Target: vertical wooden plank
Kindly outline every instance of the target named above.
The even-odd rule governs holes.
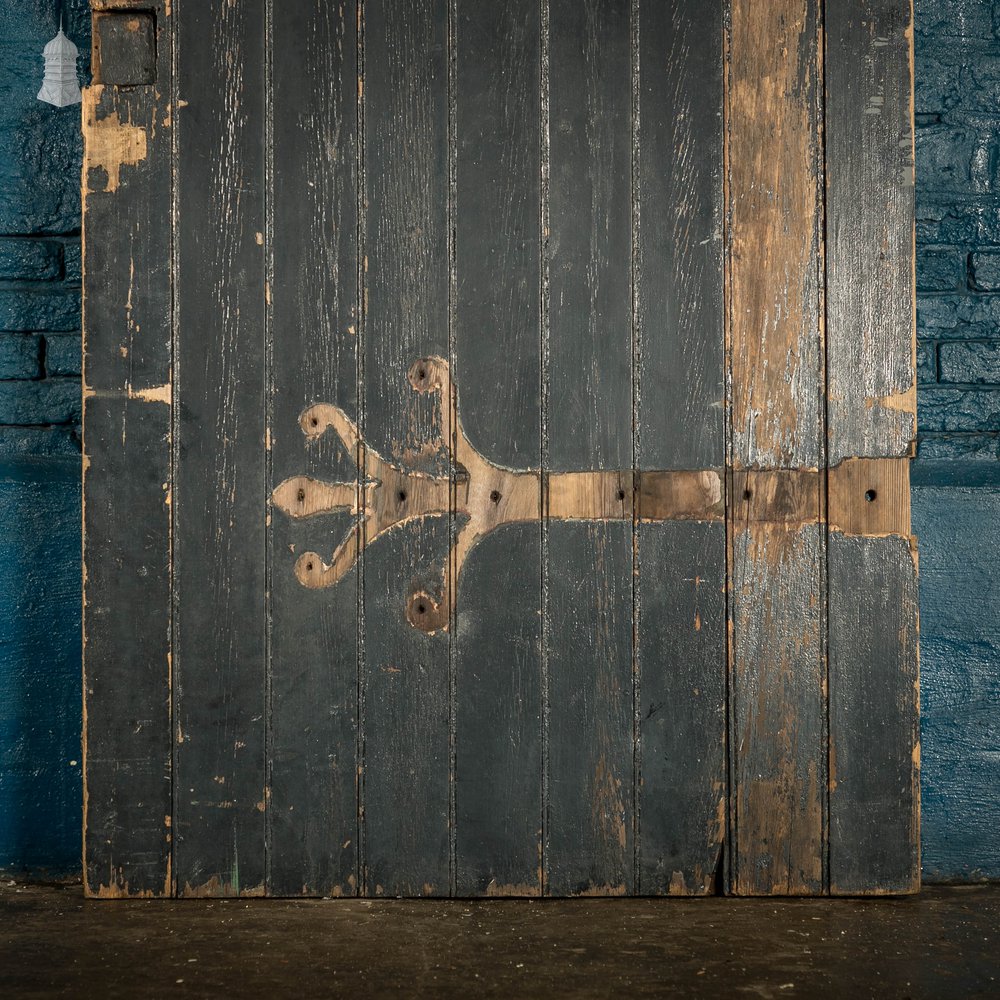
[[[455,67],[455,374],[461,389],[461,420],[473,446],[494,463],[513,469],[540,467],[540,283],[539,266],[540,130],[540,6],[533,0],[494,4],[463,0],[457,4]],[[456,782],[455,795],[456,890],[459,895],[535,895],[541,893],[541,554],[539,525],[510,525],[477,545],[462,576],[454,638]]]
[[[824,679],[822,656],[823,531],[817,524],[782,524],[747,519],[733,532],[731,592],[733,647],[733,687],[731,709],[735,827],[732,889],[736,894],[812,895],[823,890],[824,817],[826,762]],[[818,489],[812,501],[818,505]]]
[[[449,355],[448,164],[448,0],[366,0],[364,7],[364,216],[363,220],[365,277],[363,433],[368,444],[389,460],[427,471],[448,469],[446,450],[440,436],[441,396],[414,392],[407,379],[408,368],[420,357]],[[438,590],[448,550],[448,523],[438,518],[412,522],[363,552],[364,594],[363,738],[364,892],[370,895],[448,895],[450,887],[449,631],[428,635],[410,626],[403,612],[414,589]]]
[[[730,411],[730,463],[737,469],[815,469],[823,464],[821,283],[819,279],[822,184],[819,168],[819,6],[816,0],[779,0],[766,4],[733,0],[727,104],[731,390]],[[730,612],[732,621],[730,690],[732,891],[742,894],[807,894],[823,890],[826,753],[823,628],[824,534],[820,528],[820,494],[817,489],[797,522],[752,515],[752,478],[741,496],[730,497]]]
[[[828,409],[832,507],[834,496],[834,467],[855,456],[892,458],[910,454],[915,428],[913,229],[912,14],[910,0],[869,0],[851,5],[832,5],[827,14],[826,108],[828,195]],[[919,888],[919,777],[916,567],[907,509],[892,533],[884,537],[848,537],[831,523],[829,544],[830,758],[830,883],[833,894],[909,892]],[[858,481],[841,501],[858,516],[884,505],[889,496],[872,476],[880,463],[864,463],[870,481]]]
[[[549,292],[547,455],[549,470],[632,468],[632,430],[631,188],[632,154],[631,4],[625,0],[551,0],[549,16],[550,89]],[[634,799],[632,517],[622,521],[548,521],[547,601],[549,793],[545,850],[547,892],[556,895],[588,893],[623,894],[634,890],[633,821]],[[622,495],[623,510],[631,511],[630,497]]]
[[[853,456],[885,457],[908,454],[915,435],[916,384],[915,375],[912,78],[912,0],[863,0],[859,3],[834,5],[827,13],[826,100],[827,191],[828,375],[829,465]]]
[[[354,5],[333,5],[321,0],[292,0],[273,10],[271,113],[274,139],[271,187],[274,226],[268,246],[273,256],[272,310],[273,362],[271,445],[271,487],[296,474],[351,483],[359,476],[356,462],[332,433],[306,440],[299,425],[300,413],[315,403],[334,403],[357,420],[358,266],[357,235],[357,124],[358,108],[357,13]],[[358,824],[357,778],[358,574],[353,573],[329,590],[301,587],[294,573],[297,552],[332,552],[349,527],[349,514],[294,521],[274,510],[271,524],[272,704],[272,753],[269,808],[271,835],[270,891],[276,895],[337,895],[357,892]]]
[[[85,150],[83,180],[85,289],[84,302],[84,884],[89,896],[171,895],[170,564],[171,277],[169,272],[171,176],[171,22],[158,4],[157,84],[123,89],[97,81],[84,92]]]
[[[635,164],[637,423],[638,463],[641,469],[721,469],[724,464],[725,328],[723,293],[723,4],[717,0],[697,5],[671,0],[639,3],[637,78],[637,156]],[[726,788],[725,729],[726,667],[725,595],[726,535],[724,523],[640,522],[638,526],[637,700],[640,749],[638,844],[641,894],[714,892],[725,830]]]
[[[175,389],[180,402],[175,426],[178,466],[174,498],[176,637],[176,746],[175,859],[178,890],[183,895],[251,895],[264,893],[265,775],[265,469],[264,104],[265,31],[264,0],[234,5],[224,0],[179,5],[175,13],[179,86],[176,211],[182,223],[176,246],[177,363]]]
[[[919,888],[919,744],[917,674],[917,586],[915,560],[908,537],[850,537],[831,531],[829,543],[830,582],[829,595],[831,700],[830,864],[831,892],[846,895],[913,892]]]

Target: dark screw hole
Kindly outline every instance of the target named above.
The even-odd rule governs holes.
[[[424,368],[420,368],[417,373],[420,380],[424,380],[426,377],[426,372]]]
[[[623,501],[626,497],[626,493],[624,489],[618,489],[618,497],[619,501]]]
[[[744,489],[743,498],[746,500],[750,500],[752,497],[752,490],[748,489]]]
[[[306,497],[305,490],[300,488],[297,493],[297,499],[299,503],[303,503]]]
[[[406,502],[407,496],[406,491],[399,491],[398,495],[398,499],[400,503]]]
[[[307,571],[311,572],[313,569],[313,564],[310,562],[306,565]]]
[[[501,494],[497,490],[493,490],[490,494],[490,499],[493,504],[498,504],[501,499]]]
[[[315,416],[311,418],[310,423],[313,426],[317,426],[319,422],[317,416],[316,418]]]
[[[417,607],[417,613],[421,615],[425,614],[426,610],[425,606],[422,602]]]
[[[867,502],[874,502],[877,498],[877,493],[874,489],[870,489],[865,492],[864,496]]]

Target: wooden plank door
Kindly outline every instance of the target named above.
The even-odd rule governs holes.
[[[915,554],[909,526],[908,459],[913,433],[911,18],[908,0],[775,0],[501,0],[284,0],[96,0],[97,77],[85,100],[86,885],[91,896],[513,896],[899,893],[919,884]]]

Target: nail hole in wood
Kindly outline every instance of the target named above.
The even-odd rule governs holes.
[[[422,615],[426,613],[426,608],[423,603],[419,603],[416,610],[419,615]]]
[[[311,426],[318,426],[319,421],[317,417],[313,416],[310,420],[310,422]]]
[[[312,572],[313,568],[313,563],[309,561],[306,566],[307,571]]]
[[[398,493],[398,501],[401,503],[405,503],[407,496],[406,492],[401,489]]]
[[[750,488],[744,490],[743,496],[744,500],[750,500],[753,494]]]
[[[499,503],[501,499],[501,495],[499,491],[493,490],[490,494],[490,498],[491,502],[495,505]]]
[[[619,501],[624,501],[625,497],[626,497],[626,493],[624,489],[618,489],[618,497]]]
[[[875,501],[877,498],[877,494],[876,490],[872,489],[868,489],[864,495],[866,501],[870,503]]]
[[[299,503],[304,503],[306,496],[304,489],[300,488],[297,492],[297,499]]]

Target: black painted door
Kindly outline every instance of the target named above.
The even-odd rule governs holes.
[[[91,894],[451,896],[801,894],[909,891],[917,886],[915,567],[909,528],[907,462],[913,430],[909,1],[725,0],[240,0],[103,0],[94,5],[97,78],[86,99],[86,877]]]

